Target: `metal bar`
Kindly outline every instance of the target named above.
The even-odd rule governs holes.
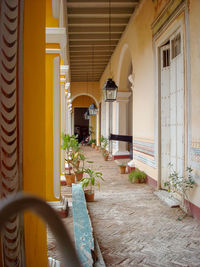
[[[81,267],[80,263],[73,244],[69,235],[65,227],[58,214],[54,211],[52,207],[47,204],[46,202],[39,198],[31,195],[26,195],[22,193],[16,193],[18,194],[11,195],[6,198],[1,200],[0,205],[0,231],[2,230],[4,225],[8,220],[9,218],[17,213],[22,212],[26,210],[31,210],[42,218],[49,226],[54,235],[58,242],[64,261],[64,267]]]

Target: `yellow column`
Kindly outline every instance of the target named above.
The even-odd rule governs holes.
[[[24,61],[23,65],[24,69],[23,78],[24,85],[23,90],[23,181],[24,191],[37,195],[45,199],[46,192],[45,183],[45,2],[37,0],[25,0],[24,19]],[[24,218],[25,228],[25,246],[26,266],[30,267],[41,266],[47,266],[47,251],[46,228],[42,221],[37,217],[31,213],[26,213]]]
[[[96,116],[90,116],[90,126],[92,127],[92,131],[94,132],[92,135],[92,139],[96,139]]]

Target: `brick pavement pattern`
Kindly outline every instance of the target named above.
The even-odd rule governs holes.
[[[153,193],[153,189],[147,185],[143,184],[131,184],[128,180],[128,174],[123,175],[119,173],[118,167],[114,161],[110,160],[105,162],[100,152],[87,147],[85,150],[87,158],[95,162],[94,165],[95,169],[102,171],[105,182],[102,182],[100,192],[96,188],[95,195],[96,201],[88,204],[95,235],[98,240],[106,266],[122,266],[165,267],[178,267],[183,266],[196,267],[200,267],[200,223],[191,217],[187,216],[181,221],[176,219],[184,214],[181,209],[177,208],[172,209],[158,199]]]

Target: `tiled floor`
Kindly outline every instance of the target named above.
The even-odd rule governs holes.
[[[106,265],[107,266],[133,266],[170,267],[181,266],[200,267],[200,223],[188,216],[181,221],[176,219],[184,213],[179,208],[171,209],[157,198],[153,193],[153,189],[147,185],[139,184],[130,184],[128,181],[128,174],[121,175],[115,162],[110,160],[105,162],[100,152],[87,147],[85,151],[88,159],[94,161],[93,168],[102,171],[105,181],[102,183],[100,191],[96,190],[95,195],[96,201],[88,205],[93,225],[95,235],[98,240]],[[62,189],[63,194],[67,194],[68,189],[64,186]],[[68,222],[69,218],[64,220],[67,226],[73,223]],[[50,250],[48,255],[51,255],[53,249]],[[48,248],[52,247],[52,241]]]

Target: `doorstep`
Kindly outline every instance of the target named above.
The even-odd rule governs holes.
[[[172,196],[171,196],[169,192],[165,190],[157,190],[159,191],[155,191],[154,193],[158,198],[169,206],[169,207],[173,208],[180,207],[180,203],[181,204],[179,200],[176,199]]]

